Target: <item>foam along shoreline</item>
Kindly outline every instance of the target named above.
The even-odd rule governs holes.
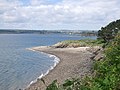
[[[60,60],[57,56],[50,54],[42,52],[38,52],[46,55],[48,55],[51,59],[53,56],[54,60],[53,58],[54,62],[54,65],[49,68],[46,72],[47,73],[43,73],[39,76],[37,77],[39,78],[34,79],[36,80],[31,81],[29,85],[27,87],[27,88],[31,86],[30,85],[31,85],[37,82],[37,80],[42,78],[48,74],[49,74],[50,71],[53,70],[60,61]],[[35,51],[35,52],[37,51],[31,48],[27,48],[27,50]],[[34,48],[36,48],[35,46]]]
[[[44,74],[40,75],[37,79],[37,80],[31,82],[29,86],[24,90],[36,90],[34,89],[41,90],[45,90],[46,87],[45,86],[41,80],[39,79],[43,78],[45,81],[47,86],[48,85],[54,80],[57,79],[59,83],[61,83],[65,80],[71,78],[80,77],[84,77],[86,74],[89,75],[91,74],[90,69],[91,71],[92,61],[90,58],[92,54],[93,53],[90,53],[87,49],[91,48],[89,47],[85,47],[69,48],[57,48],[50,46],[38,46],[40,47],[27,48],[28,50],[37,51],[38,51],[45,54],[50,55],[48,56],[53,57],[57,58],[53,60],[55,60],[55,63],[53,67]]]

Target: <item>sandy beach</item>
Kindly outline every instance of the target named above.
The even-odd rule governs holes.
[[[93,61],[89,58],[93,56],[93,54],[86,49],[89,49],[89,47],[85,47],[71,48],[56,48],[49,46],[39,46],[41,47],[37,47],[29,48],[29,50],[31,50],[38,51],[50,54],[57,56],[60,60],[59,64],[57,64],[57,66],[52,70],[44,77],[43,78],[45,81],[46,85],[49,85],[52,81],[58,79],[56,80],[60,83],[64,82],[64,80],[71,78],[82,78],[86,75],[91,75],[91,70]],[[26,90],[45,90],[46,87],[45,86],[41,80],[36,80],[38,81],[34,83],[29,86]]]

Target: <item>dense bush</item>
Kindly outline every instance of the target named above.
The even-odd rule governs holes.
[[[120,90],[120,33],[118,33],[118,34],[109,46],[106,48],[105,53],[106,56],[104,60],[99,62],[96,62],[95,69],[96,73],[97,73],[94,79],[96,83],[100,85],[101,90]]]
[[[106,26],[101,28],[102,29],[98,31],[98,37],[99,39],[103,39],[105,41],[103,42],[108,42],[112,40],[113,38],[114,40],[114,38],[118,32],[119,30],[120,32],[120,20],[115,20],[117,21],[114,21],[110,23]]]

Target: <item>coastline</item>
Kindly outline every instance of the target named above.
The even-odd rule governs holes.
[[[86,47],[70,48],[55,48],[51,46],[40,46],[38,47],[29,48],[28,50],[37,51],[52,55],[57,57],[61,60],[59,61],[61,62],[57,63],[57,67],[56,65],[50,70],[44,75],[46,76],[41,75],[34,83],[30,84],[31,85],[24,90],[36,90],[34,89],[41,90],[45,90],[46,87],[40,79],[42,76],[42,79],[44,79],[46,85],[49,85],[52,81],[57,79],[59,83],[63,83],[64,80],[71,78],[82,78],[86,75],[91,75],[92,62],[93,62],[90,58],[94,55],[86,49],[88,49],[91,47]]]
[[[39,52],[48,56],[51,58],[51,57],[55,58],[53,59],[54,61],[54,65],[49,68],[45,73],[43,73],[34,80],[30,82],[30,83],[27,87],[27,88],[31,86],[32,84],[36,83],[38,79],[40,79],[44,77],[48,74],[49,74],[49,72],[55,68],[60,61],[60,60],[57,56],[50,54],[38,51],[37,52]],[[32,50],[31,48],[27,48],[27,50],[35,51],[36,52],[36,50]]]

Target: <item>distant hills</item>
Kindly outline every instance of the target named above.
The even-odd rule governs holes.
[[[46,33],[46,31],[34,30],[12,30],[4,29],[0,29],[0,34],[42,34]]]
[[[11,30],[7,29],[0,29],[0,34],[65,34],[76,35],[89,36],[96,36],[97,35],[97,31],[91,31],[85,30],[87,31],[77,30],[15,30],[9,29]]]

